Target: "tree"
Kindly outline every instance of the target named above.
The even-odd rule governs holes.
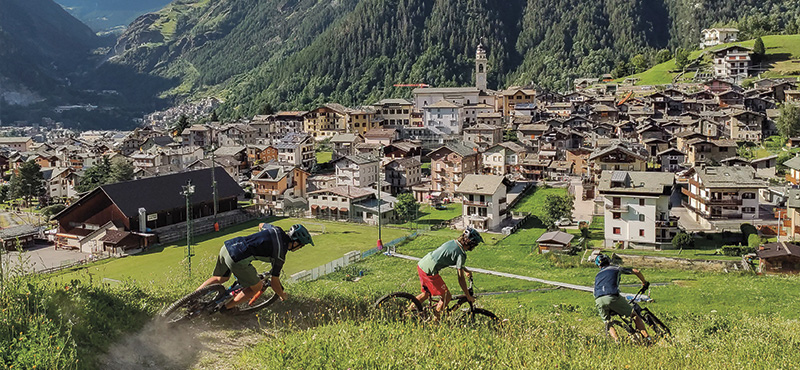
[[[10,184],[10,191],[13,197],[18,198],[20,197],[24,199],[24,204],[27,206],[30,202],[31,198],[38,197],[44,194],[45,191],[43,174],[41,172],[41,166],[35,162],[29,161],[25,161],[19,169],[17,174],[12,176]]]
[[[695,244],[694,238],[690,235],[684,232],[680,232],[673,238],[671,243],[675,249],[683,250],[684,249],[690,249],[694,248]]]
[[[177,122],[173,125],[173,132],[175,133],[175,137],[181,135],[183,131],[191,125],[188,118],[185,114],[182,114],[179,118]]]
[[[58,203],[60,204],[54,204],[50,206],[46,207],[42,209],[42,214],[45,218],[49,220],[51,216],[56,214],[60,212],[66,208],[66,204],[62,204]]]
[[[218,115],[217,115],[216,111],[212,111],[210,116],[209,119],[211,122],[215,122],[219,121]]]
[[[632,58],[630,63],[633,67],[634,71],[634,73],[641,73],[647,70],[648,68],[648,62],[646,58],[641,54],[637,54]]]
[[[10,191],[9,190],[9,186],[7,185],[1,185],[0,188],[0,203],[3,203],[9,200]]]
[[[134,172],[134,168],[130,162],[122,160],[120,161],[115,161],[110,167],[110,180],[112,180],[107,183],[113,183],[132,180]]]
[[[762,61],[766,53],[764,44],[760,36],[755,40],[754,44],[754,48],[753,53],[754,51],[753,61],[756,63]]]
[[[544,203],[544,213],[542,221],[548,228],[553,227],[558,220],[562,218],[571,218],[574,202],[574,198],[569,195],[561,195],[551,194],[546,197]]]
[[[630,69],[628,63],[627,63],[623,61],[619,61],[612,72],[612,76],[615,78],[619,78],[624,77],[630,74]]]
[[[104,156],[100,161],[93,166],[87,169],[76,188],[77,192],[84,192],[93,190],[98,187],[107,184],[111,182],[111,164],[107,157]]]
[[[683,69],[689,64],[689,60],[688,60],[690,53],[688,50],[685,50],[681,48],[678,48],[675,53],[675,63],[677,68],[679,69]]]
[[[749,236],[755,234],[757,235],[758,231],[757,231],[756,227],[749,223],[744,223],[740,225],[740,230],[742,234],[743,239],[744,243],[749,241]]]
[[[656,55],[656,64],[659,64],[664,63],[668,61],[672,58],[672,56],[671,52],[667,49],[661,49]]]
[[[780,113],[775,122],[780,135],[787,138],[793,137],[800,133],[800,106],[792,104],[783,104],[780,108]]]
[[[400,219],[409,222],[416,215],[419,210],[420,205],[411,193],[404,193],[397,196],[397,201],[394,208]]]
[[[759,248],[762,243],[762,240],[760,236],[756,234],[750,234],[748,237],[748,245],[751,249],[756,250]]]

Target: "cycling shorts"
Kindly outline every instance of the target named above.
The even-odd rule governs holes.
[[[439,274],[429,275],[425,272],[419,267],[417,267],[418,273],[420,280],[421,285],[421,289],[424,293],[427,286],[429,292],[433,296],[443,296],[444,292],[448,292],[448,288]]]

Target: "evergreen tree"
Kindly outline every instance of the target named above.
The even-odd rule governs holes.
[[[93,190],[100,186],[110,183],[112,179],[110,162],[108,158],[104,156],[100,161],[93,166],[87,169],[76,188],[77,192],[84,192]]]
[[[659,64],[664,63],[668,61],[672,58],[672,56],[671,52],[667,49],[661,49],[656,55],[656,64]]]
[[[29,205],[32,198],[38,197],[45,194],[44,179],[40,165],[32,161],[25,161],[20,167],[17,174],[13,175],[10,182],[9,190],[14,198],[23,198],[25,206]]]
[[[120,161],[115,161],[110,167],[110,183],[114,183],[119,182],[128,181],[133,179],[134,172],[134,168],[132,164],[127,161],[122,160]]]
[[[764,60],[764,58],[766,54],[765,47],[761,37],[759,37],[755,40],[754,45],[753,53],[754,52],[753,58],[753,62],[758,63],[759,63]]]
[[[800,106],[792,104],[783,104],[780,108],[780,113],[775,122],[780,135],[786,138],[796,137],[800,132]]]
[[[679,69],[683,69],[689,64],[689,60],[688,60],[690,52],[689,51],[682,48],[678,48],[675,53],[675,63],[677,68]]]

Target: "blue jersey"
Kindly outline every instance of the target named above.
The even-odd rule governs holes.
[[[596,298],[608,295],[617,295],[620,293],[619,284],[622,274],[632,274],[632,269],[618,266],[606,266],[600,270],[600,271],[596,276],[594,286],[594,296]]]
[[[225,241],[225,246],[234,262],[238,262],[250,257],[260,260],[270,262],[272,267],[271,276],[279,276],[281,270],[284,263],[290,240],[289,236],[280,228],[265,223],[261,231],[244,237],[238,237]]]

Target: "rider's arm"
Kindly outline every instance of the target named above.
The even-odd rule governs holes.
[[[643,285],[647,283],[643,275],[640,271],[636,269],[632,269],[632,273],[639,278]]]
[[[288,297],[287,293],[285,293],[282,286],[280,282],[280,278],[277,276],[272,276],[270,280],[270,285],[273,291],[277,294],[279,298],[283,301]]]
[[[469,271],[462,267],[463,268],[457,269],[458,281],[461,288],[467,298],[469,302],[474,302],[475,298],[469,293],[469,289],[467,285],[466,280],[467,273],[469,273]]]

